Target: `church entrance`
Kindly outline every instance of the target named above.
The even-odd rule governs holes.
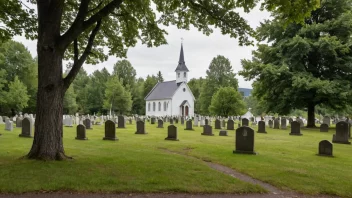
[[[187,100],[185,100],[181,103],[180,108],[180,112],[181,116],[189,116],[189,105]]]
[[[185,116],[188,116],[189,114],[189,110],[188,106],[185,106]]]

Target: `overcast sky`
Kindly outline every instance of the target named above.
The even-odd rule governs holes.
[[[251,51],[256,48],[251,46],[245,47],[239,47],[237,39],[233,39],[226,35],[222,35],[217,29],[209,37],[194,29],[188,31],[180,30],[175,27],[165,27],[168,34],[166,38],[169,44],[154,48],[149,48],[138,43],[135,48],[130,48],[127,55],[127,59],[131,62],[137,73],[137,76],[145,78],[147,75],[156,74],[159,70],[163,74],[164,80],[174,80],[176,77],[175,70],[178,63],[181,43],[181,38],[183,38],[185,61],[187,66],[190,71],[189,78],[198,78],[206,75],[206,71],[212,59],[218,55],[222,55],[230,59],[234,72],[237,72],[242,69],[240,62],[241,59],[251,59]],[[262,20],[269,18],[269,13],[259,11],[259,9],[254,9],[250,14],[241,14],[253,28],[257,27]],[[112,72],[113,66],[119,59],[115,57],[109,57],[108,61],[105,62],[98,65],[84,65],[84,69],[90,74],[95,70],[106,67],[108,71]],[[21,42],[26,46],[33,56],[36,56],[36,41],[31,41],[27,40],[23,37],[15,37],[14,40]],[[246,88],[251,88],[252,82],[245,81],[238,75],[239,87]]]

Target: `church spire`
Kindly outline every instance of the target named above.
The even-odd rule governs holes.
[[[175,71],[187,71],[187,72],[189,71],[186,65],[185,64],[184,58],[183,43],[181,43],[181,47],[179,59],[178,65]]]

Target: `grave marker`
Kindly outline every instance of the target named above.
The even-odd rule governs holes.
[[[110,140],[115,141],[119,139],[116,136],[116,126],[115,122],[111,121],[112,120],[107,120],[105,123],[105,138],[104,136],[103,140]]]
[[[168,128],[168,134],[167,138],[164,139],[167,140],[179,141],[177,138],[177,127],[173,125],[169,125]]]
[[[79,140],[88,140],[88,138],[86,136],[86,129],[84,125],[80,124],[78,125],[77,126],[76,131],[77,137],[74,139]]]
[[[254,130],[249,127],[245,126],[242,126],[236,130],[236,150],[233,151],[233,153],[253,154],[256,154],[256,152],[254,152]]]

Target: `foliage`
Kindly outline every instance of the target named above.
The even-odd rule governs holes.
[[[195,98],[195,107],[194,112],[198,114],[200,113],[200,109],[201,105],[199,100],[200,92],[201,94],[201,89],[205,79],[204,79],[201,77],[197,79],[195,78],[193,78],[187,83],[193,94]]]
[[[132,98],[131,93],[124,88],[122,84],[123,84],[122,80],[121,80],[116,76],[112,76],[106,83],[105,97],[104,102],[104,108],[109,109],[112,111],[117,112],[120,114],[124,114],[129,113],[132,107]]]
[[[209,107],[209,111],[214,115],[226,117],[231,116],[235,116],[242,115],[247,112],[246,111],[246,107],[244,102],[243,102],[241,94],[232,87],[222,87],[218,89],[218,90],[213,96],[211,101],[211,105]]]
[[[264,102],[258,101],[258,99],[251,95],[252,96],[246,97],[243,98],[243,99],[246,105],[246,108],[249,109],[249,108],[251,109],[250,111],[253,115],[258,116],[262,116],[266,113],[264,108],[261,106],[265,105],[262,103]]]
[[[350,0],[333,1],[329,0],[323,0],[321,8],[311,12],[311,16],[305,19],[305,24],[301,24],[291,23],[286,26],[284,21],[277,17],[271,21],[267,21],[258,28],[258,35],[259,41],[263,41],[267,40],[271,44],[259,44],[257,50],[253,52],[253,60],[242,60],[243,71],[239,72],[248,80],[255,79],[253,95],[259,99],[265,101],[265,108],[266,112],[274,112],[283,115],[288,114],[293,109],[306,109],[308,112],[308,127],[314,127],[314,110],[315,106],[321,104],[336,110],[341,110],[351,103],[352,95],[352,75],[351,77],[352,69],[351,63],[352,59],[351,43],[352,27],[352,15],[351,11],[352,6]]]
[[[133,89],[135,84],[136,78],[136,71],[128,60],[124,59],[125,60],[121,60],[116,63],[115,64],[113,68],[113,75],[116,75],[121,81],[122,79],[123,86],[127,88],[129,90]]]
[[[76,113],[78,108],[78,106],[76,102],[76,94],[75,94],[73,86],[71,86],[66,92],[65,96],[64,97],[64,104],[63,102],[64,108],[64,113],[66,114],[70,114],[72,115]]]
[[[19,80],[17,76],[15,76],[14,79],[14,81],[10,82],[9,83],[8,87],[9,89],[7,93],[6,94],[7,106],[11,109],[17,110],[20,111],[24,108],[27,107],[28,103],[29,97],[27,93],[27,87]]]
[[[144,92],[144,79],[142,78],[138,78],[135,84],[135,86],[132,93],[133,100],[132,109],[132,113],[140,115],[144,115],[145,113],[145,109]]]
[[[158,71],[156,78],[158,79],[158,82],[163,82],[164,81],[161,71]]]
[[[158,82],[158,80],[156,76],[152,75],[153,76],[148,75],[146,78],[145,82],[144,80],[144,86],[143,95],[145,98],[154,87]]]
[[[200,104],[200,109],[202,114],[208,114],[209,112],[209,106],[210,106],[213,94],[221,87],[231,87],[235,89],[236,91],[238,88],[238,82],[233,71],[232,66],[229,60],[223,56],[219,55],[217,57],[213,58],[209,66],[209,68],[206,72],[207,75],[206,78],[202,84],[201,90],[199,98]]]

